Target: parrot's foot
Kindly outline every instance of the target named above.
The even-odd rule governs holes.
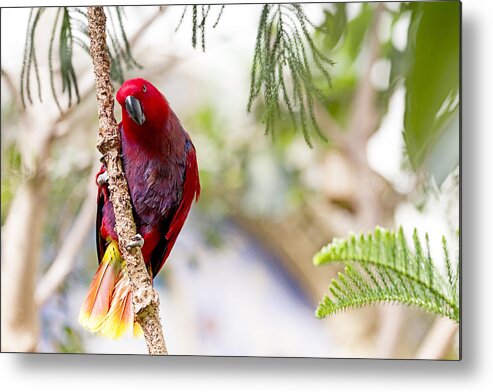
[[[108,175],[106,171],[103,171],[97,178],[97,183],[99,186],[103,186],[103,185],[108,183]]]
[[[142,248],[144,244],[144,240],[140,234],[136,234],[126,246],[127,250],[130,250],[134,248],[138,247]]]

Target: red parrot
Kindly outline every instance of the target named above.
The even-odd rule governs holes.
[[[125,81],[115,97],[122,108],[122,121],[119,125],[122,144],[121,152],[123,167],[128,184],[138,234],[135,239],[135,245],[141,245],[143,257],[151,278],[155,277],[166,261],[185,222],[194,198],[198,200],[200,193],[200,183],[195,149],[188,134],[183,128],[165,98],[154,85],[142,78]],[[90,331],[115,339],[121,337],[132,324],[136,335],[141,330],[134,321],[131,288],[124,260],[119,252],[113,207],[109,197],[106,172],[104,164],[96,178],[98,186],[96,232],[99,266],[90,285],[89,291],[80,311],[79,323]]]

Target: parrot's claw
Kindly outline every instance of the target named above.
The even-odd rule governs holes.
[[[97,183],[99,186],[103,186],[103,185],[108,183],[108,175],[106,171],[103,171],[97,178]]]
[[[142,248],[144,244],[144,240],[140,234],[136,234],[126,246],[127,250],[130,250],[134,248],[138,247]]]

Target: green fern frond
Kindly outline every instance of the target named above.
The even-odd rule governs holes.
[[[310,131],[314,131],[322,140],[327,141],[326,137],[320,129],[315,114],[314,105],[315,99],[324,101],[325,97],[314,81],[314,72],[319,71],[330,86],[330,76],[326,68],[335,63],[322,53],[315,45],[307,26],[315,27],[306,15],[299,4],[267,4],[263,6],[260,18],[252,67],[250,92],[246,110],[251,113],[254,101],[263,96],[265,133],[274,135],[277,120],[282,116],[282,108],[286,109],[295,128],[301,127],[306,143],[312,148]],[[286,78],[291,85],[289,89]]]
[[[365,235],[352,235],[344,239],[336,239],[314,256],[313,262],[316,266],[331,263],[345,263],[345,272],[339,274],[337,279],[333,279],[329,289],[330,293],[323,298],[316,311],[316,316],[322,318],[350,308],[360,307],[379,302],[395,302],[417,306],[423,309],[459,322],[458,259],[455,268],[450,261],[446,241],[442,239],[447,276],[441,275],[430,256],[428,235],[426,238],[426,248],[421,245],[416,229],[413,234],[413,250],[407,243],[401,227],[397,233],[377,227],[373,233]]]

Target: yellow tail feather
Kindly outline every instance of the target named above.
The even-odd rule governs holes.
[[[82,306],[79,317],[79,323],[85,328],[91,332],[113,339],[117,339],[123,336],[128,329],[133,325],[134,336],[139,337],[140,326],[134,320],[134,315],[132,307],[132,295],[130,283],[125,267],[125,262],[121,256],[116,241],[112,240],[109,243],[99,267],[91,283],[88,294]]]
[[[143,332],[142,328],[138,322],[134,321],[133,330],[133,336],[136,338],[142,337],[143,336]]]

